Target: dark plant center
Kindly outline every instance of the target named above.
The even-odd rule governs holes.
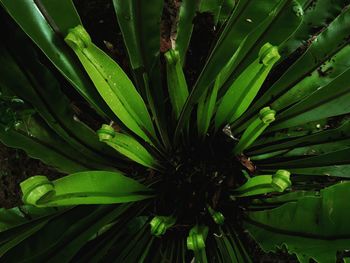
[[[178,225],[191,226],[197,222],[211,220],[206,208],[209,206],[216,210],[232,214],[232,201],[229,194],[229,189],[233,189],[242,179],[242,165],[237,159],[233,158],[231,152],[235,143],[232,139],[222,133],[220,136],[204,138],[206,140],[195,142],[190,142],[190,146],[176,152],[168,168],[164,173],[160,173],[162,180],[156,187],[159,193],[159,197],[156,202],[156,209],[155,213],[161,215],[171,215],[176,217]],[[225,207],[230,203],[230,211],[225,212]]]

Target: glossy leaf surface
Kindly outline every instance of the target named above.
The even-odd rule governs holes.
[[[83,27],[79,26],[71,31],[64,40],[71,46],[94,83],[98,91],[116,115],[127,127],[146,141],[150,142],[151,137],[155,138],[155,133],[151,119],[146,106],[144,102],[131,81],[117,63],[112,60],[109,56],[92,43],[90,37]]]
[[[150,190],[146,187],[134,180],[124,176],[120,173],[101,171],[90,171],[72,174],[61,178],[51,182],[44,176],[35,176],[27,179],[21,183],[21,187],[23,195],[22,199],[24,203],[40,207],[67,206],[82,204],[108,204],[130,202],[146,199],[152,197]]]

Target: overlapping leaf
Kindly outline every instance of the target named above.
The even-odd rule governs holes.
[[[245,225],[250,233],[261,245],[266,252],[270,251],[274,251],[278,248],[286,246],[289,252],[296,254],[300,262],[308,262],[313,259],[320,263],[327,262],[336,262],[336,252],[349,249],[350,228],[347,222],[347,212],[350,211],[349,203],[343,200],[349,197],[349,192],[350,182],[343,182],[327,188],[323,190],[318,194],[316,193],[312,196],[308,196],[302,197],[295,201],[291,201],[279,207],[269,210],[253,212],[248,213],[248,219]]]
[[[81,25],[72,29],[64,40],[69,44],[76,54],[95,85],[98,91],[115,114],[129,129],[149,143],[156,140],[156,136],[152,121],[145,104],[143,100],[131,81],[117,63],[112,60],[109,56],[92,43],[89,35]]]
[[[165,97],[161,86],[160,63],[159,54],[160,56],[160,22],[163,6],[163,0],[142,1],[131,1],[113,0],[113,2],[119,26],[123,35],[124,42],[128,52],[131,65],[134,71],[137,87],[143,97],[148,103],[156,123],[164,144],[169,148],[169,139],[167,133],[165,109],[164,101]]]
[[[12,50],[17,47],[19,51],[11,53],[5,45],[1,45],[0,66],[4,76],[0,81],[3,86],[2,90],[7,89],[19,96],[24,100],[30,103],[52,129],[69,145],[82,155],[106,166],[113,166],[111,162],[117,162],[116,155],[110,152],[99,142],[94,132],[77,118],[74,114],[71,108],[71,104],[68,99],[62,91],[62,87],[52,73],[38,60],[38,55],[34,50],[30,49],[30,44],[22,33],[13,28],[13,34],[7,38],[8,44]],[[28,45],[28,49],[22,49],[18,41],[22,44]]]
[[[349,9],[344,9],[344,10],[317,38],[313,39],[312,43],[305,53],[291,66],[288,69],[263,95],[246,113],[235,125],[241,130],[245,128],[243,123],[247,123],[250,116],[261,107],[267,104],[272,100],[275,100],[286,92],[291,89],[310,74],[311,74],[324,63],[349,44],[348,35],[349,37],[350,13]]]
[[[1,4],[12,17],[21,27],[26,34],[33,40],[57,68],[91,105],[101,114],[105,116],[106,114],[113,119],[113,115],[84,73],[76,60],[72,55],[64,44],[63,37],[68,33],[68,29],[81,24],[80,19],[71,0],[64,0],[59,3],[55,1],[36,1],[32,0],[19,3],[12,1],[2,0]]]
[[[271,17],[271,21],[264,26],[261,27],[261,31],[257,36],[263,34],[266,29],[276,16],[281,9],[282,5],[286,1],[268,1],[264,2],[259,5],[254,5],[254,1],[239,1],[229,19],[209,57],[185,105],[177,127],[175,137],[179,136],[184,125],[187,122],[193,107],[208,88],[222,68],[227,64],[229,60],[242,42],[247,36],[249,34],[255,30],[257,25],[263,24]],[[275,34],[280,37],[282,42],[291,32],[287,29],[285,34]],[[300,24],[300,19],[297,19],[297,23],[291,28],[293,33],[296,27]],[[269,17],[270,10],[274,10],[276,13]],[[256,56],[253,53],[253,60]],[[255,43],[252,40],[252,45]],[[260,49],[261,46],[256,46]]]
[[[132,179],[125,176],[119,172],[95,171],[87,171],[85,172],[74,173],[51,182],[44,176],[34,176],[27,179],[21,183],[21,187],[23,195],[22,199],[24,203],[40,207],[69,206],[83,204],[107,204],[131,202],[145,199],[153,197],[150,189]]]

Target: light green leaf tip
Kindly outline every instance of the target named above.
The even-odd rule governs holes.
[[[290,178],[291,173],[286,170],[278,170],[272,175],[260,175],[248,178],[247,182],[233,191],[233,197],[243,197],[252,196],[269,193],[276,192],[283,192],[287,189],[292,185]]]
[[[259,113],[252,122],[247,128],[244,132],[239,141],[237,145],[234,147],[233,152],[236,155],[240,154],[246,149],[252,145],[255,141],[263,132],[275,119],[276,112],[269,107],[263,107],[265,108],[261,109]]]
[[[153,157],[146,149],[145,147],[141,145],[138,141],[131,136],[121,133],[115,131],[114,128],[108,125],[104,124],[97,132],[100,141],[104,142],[108,145],[116,150],[123,155],[132,160],[144,166],[157,169],[157,161]]]
[[[150,224],[151,228],[151,234],[158,237],[165,234],[166,231],[175,224],[176,220],[177,219],[171,216],[156,216],[151,220]]]
[[[208,233],[208,227],[206,226],[202,226],[196,225],[191,229],[187,238],[187,248],[190,250],[197,251],[201,250],[205,248],[205,241],[207,237]]]
[[[290,178],[291,173],[289,171],[285,170],[279,170],[272,176],[272,180],[271,184],[274,189],[278,192],[282,192],[288,188],[292,185]]]
[[[212,207],[208,206],[207,208],[209,213],[212,217],[215,223],[219,225],[223,225],[225,220],[225,218],[221,212],[215,211]]]

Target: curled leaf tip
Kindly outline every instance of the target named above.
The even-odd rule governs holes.
[[[205,240],[207,236],[208,232],[208,227],[206,226],[200,226],[196,225],[190,230],[189,235],[187,238],[187,247],[189,250],[198,251],[199,251],[205,248]]]
[[[272,177],[272,182],[271,184],[274,189],[279,192],[283,192],[285,190],[292,185],[290,178],[291,173],[289,171],[285,170],[278,170]]]
[[[269,66],[274,64],[275,63],[280,59],[280,55],[277,47],[272,45],[269,43],[265,43],[261,48],[259,52],[259,61],[265,65],[265,66]]]
[[[164,235],[167,230],[168,229],[175,224],[176,220],[174,217],[168,216],[156,216],[151,220],[150,224],[151,228],[151,234],[158,237],[162,235]]]
[[[29,204],[38,207],[51,207],[96,204],[110,204],[132,202],[153,197],[152,196],[151,190],[137,181],[127,177],[119,172],[97,171],[83,171],[65,176],[53,181],[49,181],[47,177],[43,176],[33,176],[22,182],[20,185],[23,195],[22,199],[25,204]]]
[[[244,132],[235,148],[234,147],[233,153],[236,155],[240,154],[245,150],[249,148],[255,141],[264,131],[275,119],[276,111],[273,110],[269,107],[265,107],[260,110],[259,114],[255,117],[254,121],[250,123],[250,124]]]
[[[274,121],[275,119],[276,111],[271,109],[270,107],[265,107],[261,109],[259,113],[259,118],[266,124],[268,124]]]
[[[100,141],[107,141],[114,138],[116,134],[114,128],[106,124],[103,124],[101,128],[97,131],[98,136]]]
[[[55,193],[54,187],[52,183],[48,179],[46,176],[33,176],[24,181],[20,184],[21,189],[23,194],[22,199],[25,204],[36,205],[39,201],[40,200],[45,198],[46,197],[50,196]]]
[[[296,1],[294,1],[293,10],[296,16],[299,17],[303,16],[304,14],[304,12],[302,6]]]
[[[213,219],[215,223],[219,225],[223,225],[224,223],[225,218],[221,212],[216,211],[209,206],[208,205],[208,210]]]
[[[69,32],[65,38],[65,42],[72,48],[76,50],[81,50],[88,47],[91,43],[91,39],[89,35],[85,29],[82,25],[79,25],[75,27],[70,29]]]
[[[176,64],[180,59],[180,55],[178,51],[173,49],[168,50],[164,55],[165,55],[165,58],[168,64]]]

